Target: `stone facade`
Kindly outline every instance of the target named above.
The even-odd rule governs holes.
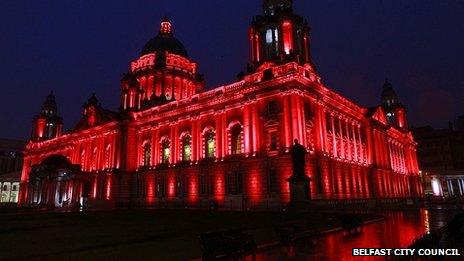
[[[21,195],[21,204],[63,206],[112,204],[124,206],[131,205],[154,207],[218,207],[234,209],[255,209],[280,208],[289,202],[289,178],[293,172],[289,150],[295,139],[307,149],[306,175],[310,177],[311,197],[315,199],[346,199],[357,198],[418,197],[422,195],[415,150],[416,144],[408,128],[404,108],[391,93],[391,85],[386,85],[381,105],[370,109],[361,107],[325,86],[314,69],[310,54],[309,27],[303,18],[294,14],[290,1],[264,1],[264,15],[255,17],[250,27],[251,61],[235,83],[204,91],[203,77],[198,72],[197,64],[189,59],[183,45],[174,37],[172,24],[167,18],[162,21],[159,34],[147,43],[140,57],[131,63],[129,71],[121,81],[121,107],[117,113],[104,109],[93,94],[84,107],[84,116],[73,130],[62,134],[56,104],[45,103],[36,121],[34,134],[27,147],[21,186],[27,187]],[[45,132],[43,126],[57,127]]]

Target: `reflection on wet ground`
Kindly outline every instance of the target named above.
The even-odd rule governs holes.
[[[410,245],[414,239],[431,230],[437,229],[445,225],[457,213],[453,211],[439,210],[430,211],[425,209],[419,211],[389,212],[383,213],[389,217],[387,220],[365,226],[360,235],[354,236],[348,236],[341,233],[337,233],[321,238],[315,247],[311,242],[301,241],[287,247],[282,247],[263,252],[257,255],[255,260],[335,260],[339,261],[348,260],[385,260],[385,257],[352,257],[352,248],[404,248]],[[246,258],[248,261],[252,258]]]

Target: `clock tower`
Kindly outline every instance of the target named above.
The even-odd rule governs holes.
[[[263,7],[264,15],[259,15],[254,17],[249,30],[249,38],[251,49],[251,61],[255,68],[266,62],[273,62],[277,64],[281,64],[293,61],[302,64],[312,64],[310,52],[310,29],[306,20],[299,16],[293,13],[293,0],[263,0]]]

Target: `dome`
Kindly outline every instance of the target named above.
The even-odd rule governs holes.
[[[156,52],[154,51],[159,51],[163,52],[166,51],[170,53],[180,55],[184,57],[188,58],[188,54],[183,44],[177,39],[173,36],[171,23],[166,17],[161,23],[161,28],[159,34],[154,38],[153,38],[146,43],[141,53],[142,56],[148,54]]]

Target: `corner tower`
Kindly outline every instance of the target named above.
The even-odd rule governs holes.
[[[299,16],[294,14],[293,9],[293,0],[263,0],[263,9],[264,15],[255,16],[251,24],[249,31],[249,36],[251,51],[251,61],[255,68],[265,62],[283,63],[293,61],[303,64],[308,63],[312,65],[310,50],[310,29],[306,20]]]
[[[383,86],[381,97],[381,105],[386,114],[386,116],[390,124],[394,126],[402,128],[407,129],[408,127],[407,115],[405,107],[400,103],[397,95],[394,89],[392,84],[387,80],[386,80]]]
[[[166,18],[161,21],[158,35],[147,42],[143,48],[140,57],[131,63],[129,72],[125,75],[122,81],[122,88],[121,107],[123,111],[132,110],[137,110],[153,106],[174,100],[178,100],[187,98],[203,90],[204,86],[203,76],[198,73],[197,64],[190,59],[186,49],[182,43],[174,36],[174,29],[170,20]]]
[[[47,97],[44,103],[43,102],[41,113],[34,117],[33,122],[33,131],[31,136],[32,140],[38,141],[52,139],[61,136],[61,132],[63,124],[62,118],[58,115],[57,102],[52,91]]]

